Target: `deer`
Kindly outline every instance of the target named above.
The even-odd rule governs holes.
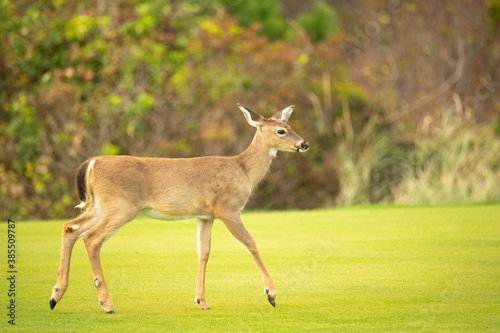
[[[82,210],[79,216],[63,225],[60,264],[57,274],[57,281],[53,289],[49,304],[51,311],[60,302],[68,287],[71,253],[76,241],[82,237],[89,259],[100,306],[109,314],[115,313],[101,265],[100,254],[103,244],[141,212],[152,218],[166,220],[197,219],[197,239],[199,264],[194,303],[201,309],[210,309],[205,296],[205,275],[211,247],[211,230],[215,219],[220,220],[234,237],[244,245],[255,261],[264,283],[264,291],[270,304],[275,308],[276,292],[274,283],[263,262],[255,241],[242,223],[241,213],[254,190],[267,173],[278,151],[303,152],[309,150],[309,144],[292,130],[287,123],[295,106],[291,105],[267,119],[258,113],[242,106],[237,104],[250,126],[257,128],[254,137],[247,149],[237,156],[211,156],[184,158],[151,158],[122,155],[92,157],[78,167],[75,177],[77,193],[81,203],[77,207]]]

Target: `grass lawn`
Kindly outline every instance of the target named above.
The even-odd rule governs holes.
[[[138,218],[127,225],[104,246],[101,257],[104,271],[117,314],[107,316],[99,305],[84,245],[81,240],[76,243],[73,253],[68,291],[52,312],[49,308],[49,300],[59,264],[61,221],[16,223],[17,264],[16,287],[16,327],[17,331],[76,332],[151,332],[159,331],[269,332],[500,332],[500,204],[456,207],[376,207],[290,212],[245,213],[242,219],[255,239],[278,292],[275,309],[268,303],[260,276],[251,256],[229,233],[220,221],[216,221],[212,234],[212,251],[207,270],[206,295],[212,310],[200,310],[193,303],[198,264],[196,238],[196,222],[192,220],[169,222]],[[3,315],[0,330],[7,330],[8,281],[3,277],[1,287]],[[4,259],[4,274],[7,275],[6,224],[2,224],[2,251]]]

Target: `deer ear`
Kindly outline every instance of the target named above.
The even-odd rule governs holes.
[[[238,103],[237,105],[244,115],[247,121],[251,126],[256,127],[260,126],[260,122],[262,118],[259,114],[251,110],[244,107]]]
[[[281,111],[278,112],[270,118],[280,120],[286,123],[291,115],[295,106],[293,105],[291,105]]]

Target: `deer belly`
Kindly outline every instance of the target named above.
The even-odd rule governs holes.
[[[147,208],[142,210],[141,210],[140,214],[151,218],[160,220],[171,221],[187,219],[212,219],[214,218],[210,216],[200,215],[173,215],[166,213],[160,211],[153,208]]]

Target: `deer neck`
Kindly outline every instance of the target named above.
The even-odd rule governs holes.
[[[240,164],[246,172],[249,179],[254,187],[262,180],[267,173],[270,167],[272,161],[276,155],[276,149],[268,146],[264,141],[258,129],[250,145],[244,152],[237,156]]]

